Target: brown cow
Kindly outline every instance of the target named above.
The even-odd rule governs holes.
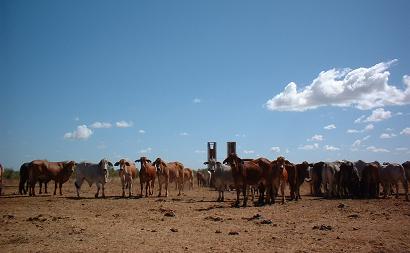
[[[136,178],[137,174],[137,170],[134,162],[125,160],[126,159],[121,159],[121,160],[115,163],[114,166],[120,166],[119,175],[122,185],[122,197],[125,197],[125,189],[128,189],[129,193],[129,197],[131,197],[132,193],[133,179]]]
[[[295,165],[287,160],[285,160],[285,168],[287,172],[288,176],[288,181],[290,192],[290,200],[297,200],[296,194],[297,188],[297,176],[298,178],[296,167]]]
[[[295,198],[296,200],[301,199],[300,192],[300,188],[303,183],[306,180],[308,182],[310,181],[309,172],[309,168],[314,166],[312,165],[314,164],[309,164],[308,162],[304,161],[304,162],[300,164],[296,164],[296,177]]]
[[[75,161],[54,162],[50,162],[46,160],[35,160],[30,163],[29,168],[29,196],[35,196],[34,188],[37,181],[42,180],[40,181],[45,181],[54,180],[55,184],[54,195],[56,195],[57,185],[58,183],[59,187],[60,195],[62,195],[62,184],[68,181],[73,172],[76,165]]]
[[[157,158],[154,162],[153,164],[157,169],[159,184],[159,197],[161,194],[162,184],[166,183],[165,184],[165,192],[166,190],[165,196],[168,196],[168,187],[169,183],[176,182],[178,190],[179,190],[178,196],[182,195],[181,194],[181,189],[183,192],[184,176],[184,166],[182,163],[178,162],[173,162],[165,163],[161,158]]]
[[[277,194],[280,187],[281,192],[282,204],[286,203],[285,202],[285,188],[286,184],[288,181],[288,174],[286,168],[286,161],[284,157],[280,156],[275,160],[271,162],[272,168],[270,179],[272,183],[272,192],[273,190],[272,196],[274,196],[272,200],[274,204],[275,197]]]
[[[151,160],[150,160],[145,157],[141,157],[141,158],[135,161],[135,162],[139,162],[141,163],[140,178],[140,195],[142,198],[143,194],[143,188],[145,183],[145,197],[148,197],[148,189],[149,191],[149,195],[153,194],[154,185],[156,176],[156,170],[155,166],[151,163]]]
[[[188,186],[191,191],[193,188],[193,170],[189,168],[184,168],[184,181],[183,185],[188,182]]]
[[[372,162],[374,163],[368,163],[364,168],[362,172],[361,187],[361,192],[363,197],[366,198],[378,198],[379,196],[379,183],[380,181],[379,176],[379,172],[380,164],[376,162]]]
[[[234,206],[239,206],[239,199],[241,190],[244,197],[243,204],[244,207],[247,206],[247,202],[248,198],[247,191],[248,186],[256,185],[259,186],[260,195],[259,196],[259,204],[263,204],[264,200],[265,182],[264,173],[263,169],[259,166],[258,161],[254,160],[243,160],[239,158],[236,154],[231,154],[222,162],[231,166],[232,172],[235,188],[237,192],[237,198]]]
[[[197,182],[198,187],[202,187],[200,186],[204,187],[207,186],[207,181],[203,173],[204,172],[197,171],[199,172],[194,173],[196,174]]]
[[[410,183],[410,161],[407,161],[402,164],[402,165],[405,171],[405,174],[408,182]]]

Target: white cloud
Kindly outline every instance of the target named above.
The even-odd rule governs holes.
[[[378,108],[374,110],[373,110],[371,115],[366,118],[363,122],[377,122],[388,119],[392,117],[392,115],[391,111],[386,111],[382,108]]]
[[[402,135],[410,135],[410,127],[408,127],[404,129],[399,133]]]
[[[85,125],[80,125],[79,127],[78,125],[76,130],[72,132],[68,132],[64,134],[64,139],[72,139],[85,140],[89,138],[93,133],[94,132]]]
[[[325,130],[329,130],[336,129],[336,126],[333,124],[331,124],[324,127]]]
[[[362,146],[363,142],[370,138],[370,135],[365,136],[364,138],[355,140],[352,145],[352,146],[351,150],[354,151],[358,151],[358,147],[359,148]]]
[[[178,135],[183,136],[188,136],[189,134],[185,132],[182,132]]]
[[[253,150],[243,150],[243,153],[246,154],[253,154],[256,152]]]
[[[363,115],[361,116],[354,121],[355,124],[363,122],[363,121],[366,117],[367,116]]]
[[[99,122],[97,121],[90,125],[90,128],[96,128],[94,129],[103,128],[110,128],[112,127],[111,123],[103,122]]]
[[[200,103],[201,103],[201,99],[198,98],[194,98],[193,101],[193,103],[197,103],[195,104]]]
[[[203,154],[207,152],[204,150],[195,150],[194,152],[198,154]]]
[[[131,122],[127,122],[123,120],[122,121],[116,122],[116,127],[121,128],[127,128],[132,127],[133,123]]]
[[[406,151],[409,149],[406,147],[399,147],[394,150],[398,151]]]
[[[314,145],[310,145],[310,144],[298,147],[298,149],[305,150],[314,150],[319,148],[319,144],[317,143],[312,144]]]
[[[309,141],[317,141],[315,142],[319,141],[323,141],[324,139],[322,135],[316,134],[309,139],[306,140]]]
[[[373,124],[370,124],[366,125],[363,129],[359,130],[355,129],[349,129],[348,128],[347,133],[361,133],[373,130],[374,129],[374,125]]]
[[[280,152],[280,147],[278,147],[274,146],[276,147],[271,147],[270,150],[275,153],[276,153]]]
[[[391,133],[382,133],[380,136],[381,139],[389,139],[397,136],[395,135],[397,134]]]
[[[147,132],[145,130],[141,129],[138,131],[140,134],[145,134]]]
[[[152,149],[153,148],[149,147],[148,148],[140,150],[138,153],[141,154],[151,153]]]
[[[379,63],[369,68],[345,69],[331,69],[327,71],[322,71],[317,78],[313,80],[311,84],[299,90],[296,83],[292,82],[287,85],[282,92],[267,101],[265,105],[268,110],[277,111],[304,111],[325,106],[354,107],[364,110],[391,105],[404,105],[410,103],[410,76],[403,76],[403,83],[406,85],[404,90],[398,88],[388,83],[390,73],[388,70],[397,60],[392,61]]]
[[[385,130],[390,132],[394,130],[391,128],[386,128]]]
[[[245,138],[247,136],[244,134],[235,134],[235,137],[241,137]]]
[[[382,148],[377,148],[374,146],[370,146],[366,148],[367,151],[368,149],[368,151],[377,153],[382,152],[390,152],[389,150]]]
[[[329,151],[336,151],[340,150],[340,148],[328,145],[325,145],[324,148],[324,150]]]
[[[394,115],[396,116],[400,116],[404,114],[402,112],[398,112]]]

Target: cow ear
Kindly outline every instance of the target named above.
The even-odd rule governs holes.
[[[209,163],[207,162],[202,163],[205,165],[206,165]]]
[[[161,165],[165,167],[166,167],[166,164],[165,163],[161,161]]]
[[[148,163],[152,163],[152,161],[148,159],[146,160]]]
[[[119,162],[117,162],[113,165],[116,166],[120,165],[119,164]]]
[[[139,159],[137,160],[134,161],[136,162],[141,162],[141,160]]]
[[[113,167],[113,164],[110,162],[108,162],[108,165],[112,167]]]
[[[125,162],[125,163],[126,166],[130,166],[130,163],[129,162]]]

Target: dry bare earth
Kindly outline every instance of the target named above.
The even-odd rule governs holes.
[[[107,199],[94,199],[95,187],[90,188],[84,183],[82,197],[76,200],[73,182],[68,182],[63,186],[63,197],[50,195],[33,197],[13,195],[17,190],[17,182],[7,182],[6,196],[0,197],[0,252],[7,252],[78,252],[91,251],[116,252],[120,251],[143,252],[330,252],[338,251],[359,252],[410,252],[410,202],[405,202],[403,196],[398,200],[393,198],[376,200],[328,200],[306,196],[301,201],[262,207],[232,208],[231,205],[235,198],[234,192],[227,193],[225,203],[215,202],[217,193],[206,188],[187,190],[181,198],[176,196],[175,185],[171,186],[170,196],[166,198],[118,198],[121,192],[119,180],[113,180],[107,187]],[[135,183],[134,192],[139,192],[139,184]],[[303,187],[302,194],[308,194],[307,186]]]

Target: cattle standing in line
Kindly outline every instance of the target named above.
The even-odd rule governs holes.
[[[258,185],[260,193],[259,199],[259,203],[264,203],[264,197],[265,185],[261,184],[263,172],[259,166],[258,163],[252,160],[249,161],[240,159],[236,154],[230,154],[222,163],[230,165],[234,182],[235,188],[237,192],[237,198],[234,206],[239,206],[239,200],[241,189],[244,197],[243,204],[244,207],[247,206],[247,202],[248,198],[247,193],[247,187],[253,185]]]
[[[60,195],[62,195],[62,184],[68,181],[73,172],[76,165],[75,161],[61,162],[49,162],[46,160],[35,160],[30,163],[29,168],[29,196],[35,196],[34,188],[37,181],[42,179],[46,180],[54,180],[55,184],[54,195],[56,195],[57,185],[59,185]]]
[[[120,166],[119,175],[122,185],[122,197],[125,197],[125,189],[128,189],[130,198],[132,195],[133,179],[137,177],[137,172],[136,167],[134,162],[128,161],[124,159],[121,159],[121,160],[115,163],[114,166]]]
[[[99,192],[102,188],[102,197],[105,198],[105,185],[108,181],[109,175],[109,167],[113,167],[113,164],[105,159],[102,159],[98,164],[85,162],[82,162],[77,165],[76,172],[76,178],[75,185],[77,193],[77,197],[80,198],[80,190],[84,180],[88,183],[90,187],[95,183],[97,187],[97,191],[94,198],[98,198]]]
[[[321,196],[322,194],[321,190],[322,180],[322,171],[325,164],[324,162],[318,162],[314,164],[310,174],[311,182],[311,195],[314,196]]]
[[[0,163],[0,195],[2,195],[3,185],[3,176],[4,170],[2,165]]]
[[[352,162],[348,161],[343,161],[340,166],[340,175],[338,184],[339,186],[339,193],[341,197],[359,197],[360,195],[360,180],[359,173],[357,169]]]
[[[396,198],[400,197],[399,196],[399,187],[398,182],[401,181],[404,189],[405,191],[405,197],[407,201],[409,200],[408,193],[408,184],[404,169],[402,165],[394,163],[384,163],[383,165],[379,166],[379,173],[380,181],[383,187],[383,194],[386,198],[388,194],[389,196],[391,192],[391,186],[394,185],[396,186]]]
[[[161,193],[161,187],[162,183],[165,183],[166,192],[166,196],[168,196],[168,184],[174,182],[176,182],[178,187],[177,187],[179,191],[178,196],[182,195],[181,194],[181,191],[183,191],[184,177],[184,166],[182,163],[178,162],[173,162],[165,163],[161,158],[157,158],[154,162],[153,165],[157,168],[157,172],[159,176],[160,191]]]
[[[184,181],[183,186],[185,186],[185,183],[188,183],[188,189],[191,190],[193,189],[193,185],[194,185],[193,181],[194,179],[193,174],[193,170],[189,168],[184,168]]]
[[[297,188],[296,183],[297,185],[297,176],[298,178],[297,171],[295,165],[287,160],[285,160],[285,168],[287,172],[288,176],[288,181],[290,192],[290,200],[297,200],[296,194]]]
[[[142,198],[143,194],[143,189],[145,183],[145,197],[148,197],[148,188],[149,190],[149,195],[152,195],[154,187],[156,175],[157,175],[156,168],[151,162],[150,160],[145,157],[141,157],[141,158],[135,161],[135,162],[139,162],[141,163],[141,167],[139,175],[140,177],[140,195]]]
[[[206,162],[203,164],[208,165],[208,170],[210,171],[214,178],[214,184],[215,188],[218,192],[218,196],[217,201],[219,202],[223,202],[224,200],[224,192],[229,186],[233,184],[232,172],[230,167],[222,164],[214,159],[210,159],[209,162]]]
[[[309,175],[310,167],[313,167],[313,164],[309,164],[309,163],[305,161],[304,163],[298,164],[295,165],[296,169],[296,176],[297,174],[296,181],[295,196],[295,200],[301,199],[300,192],[300,188],[304,181],[310,182],[310,180],[311,180]]]

